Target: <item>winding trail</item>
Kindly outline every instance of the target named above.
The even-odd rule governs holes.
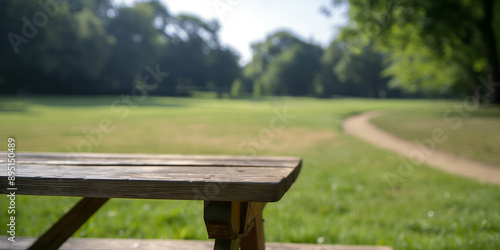
[[[380,147],[386,149],[396,152],[404,156],[405,158],[416,159],[415,155],[426,156],[421,158],[427,164],[450,173],[455,174],[485,182],[500,185],[500,167],[476,161],[463,157],[435,150],[425,150],[423,147],[409,141],[400,139],[376,127],[370,123],[370,119],[384,114],[384,111],[375,111],[349,117],[342,124],[343,131],[356,136]]]

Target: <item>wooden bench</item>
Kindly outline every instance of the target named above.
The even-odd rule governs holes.
[[[262,213],[266,202],[275,202],[281,199],[297,178],[301,167],[301,158],[294,157],[205,156],[117,154],[96,154],[92,153],[80,154],[50,153],[17,153],[16,158],[16,173],[15,186],[9,186],[6,170],[0,173],[0,193],[5,194],[13,191],[17,195],[36,195],[85,197],[31,245],[29,249],[57,249],[107,201],[112,198],[166,199],[183,200],[204,200],[204,218],[209,238],[215,239],[214,249],[240,249],[248,249],[253,250],[265,248]],[[8,153],[0,153],[0,163],[6,164]]]
[[[60,250],[108,250],[112,249],[127,250],[153,250],[157,249],[168,250],[209,250],[213,249],[213,242],[209,241],[195,240],[175,240],[153,239],[120,239],[98,238],[70,238],[61,246]],[[266,242],[266,250],[392,250],[392,248],[384,246],[370,246],[348,245],[305,244],[303,243],[280,243]],[[0,250],[25,250],[37,239],[32,237],[16,237],[16,242],[14,246],[7,241],[7,236],[0,236]]]

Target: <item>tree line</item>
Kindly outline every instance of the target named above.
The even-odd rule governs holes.
[[[161,72],[168,72],[168,77],[164,77],[151,94],[185,96],[194,90],[228,92],[234,79],[241,75],[237,52],[220,44],[218,33],[220,26],[216,21],[204,21],[194,16],[186,15],[173,16],[163,4],[155,0],[135,3],[131,6],[114,6],[109,0],[66,0],[26,1],[6,0],[0,2],[0,47],[3,53],[0,63],[0,92],[5,93],[15,93],[20,91],[26,93],[59,94],[118,94],[129,93],[136,85],[141,83],[148,67],[152,69],[160,68]]]
[[[349,4],[349,23],[342,31],[337,39],[345,44],[347,50],[355,54],[361,53],[368,48],[383,55],[384,59],[382,75],[389,78],[389,86],[401,88],[410,93],[421,93],[427,96],[439,96],[448,95],[473,97],[475,101],[490,101],[495,104],[500,104],[500,67],[499,62],[500,54],[498,37],[500,33],[500,16],[495,14],[500,13],[500,2],[493,0],[479,0],[475,1],[463,0],[373,0],[369,1],[359,0],[332,0],[330,5],[322,7],[327,16],[331,7],[344,4]]]
[[[498,54],[495,36],[500,19],[486,11],[486,7],[500,11],[499,5],[486,0],[472,2],[464,0],[454,1],[408,1],[379,0],[373,1],[335,0],[330,7],[339,4],[349,4],[350,21],[326,49],[301,39],[288,30],[279,30],[259,42],[252,44],[253,58],[246,66],[240,66],[238,52],[219,41],[220,24],[214,20],[204,20],[192,15],[172,15],[164,4],[157,0],[140,1],[128,6],[118,6],[107,0],[52,0],[32,1],[2,0],[0,4],[0,46],[2,53],[0,60],[0,93],[83,94],[125,94],[141,83],[150,69],[158,69],[169,74],[149,93],[155,95],[189,96],[196,92],[204,91],[236,97],[274,95],[329,97],[333,96],[386,97],[451,97],[476,95],[480,100],[492,96],[493,83],[498,80],[498,61],[491,53]],[[484,77],[491,76],[486,86]]]

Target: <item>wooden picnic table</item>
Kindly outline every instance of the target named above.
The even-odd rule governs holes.
[[[264,239],[262,211],[266,203],[280,200],[297,178],[301,167],[301,159],[297,157],[273,157],[177,155],[124,154],[69,153],[16,153],[15,184],[15,195],[39,195],[84,197],[78,203],[35,242],[29,249],[57,249],[108,200],[112,198],[164,199],[179,200],[204,200],[204,218],[209,238],[216,239],[214,249],[240,249],[264,249]],[[5,194],[11,193],[6,171],[1,171],[0,176],[0,193]],[[7,153],[0,153],[0,164],[7,165]]]

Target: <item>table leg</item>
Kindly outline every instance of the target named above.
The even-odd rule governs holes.
[[[68,212],[61,218],[34,243],[30,246],[29,250],[42,249],[48,250],[57,249],[70,237],[110,198],[88,198],[86,197],[81,200]]]
[[[265,248],[265,243],[264,232],[263,223],[262,210],[260,210],[254,219],[254,224],[247,236],[241,239],[241,250],[264,250]]]
[[[263,226],[262,213],[265,203],[259,202],[235,202],[205,201],[204,218],[209,238],[216,239],[214,249],[219,250],[237,250],[241,247],[242,250],[265,250],[265,244]]]
[[[216,239],[215,241],[214,250],[239,250],[240,248],[240,239]]]

